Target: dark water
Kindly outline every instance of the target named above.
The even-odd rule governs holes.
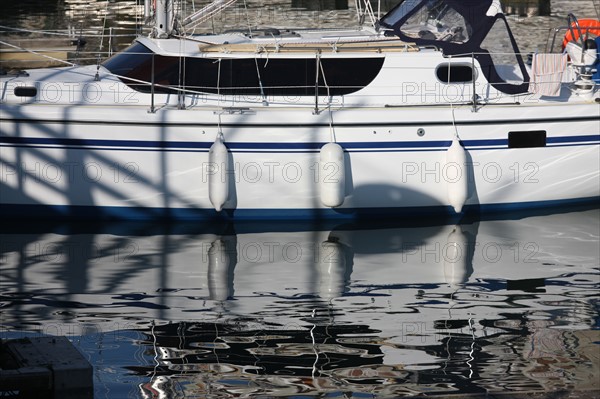
[[[546,215],[511,215],[511,220],[466,220],[457,225],[422,222],[410,224],[317,226],[277,224],[235,224],[222,226],[189,224],[32,225],[4,226],[0,241],[0,338],[47,335],[67,336],[93,365],[95,398],[179,398],[282,397],[361,398],[506,392],[511,393],[546,392],[549,398],[561,391],[594,398],[600,391],[600,209],[581,209]]]

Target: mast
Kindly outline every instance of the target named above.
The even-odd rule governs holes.
[[[175,2],[179,0],[145,0],[144,8],[145,12],[145,17],[148,22],[153,21],[153,28],[150,37],[159,38],[166,38],[176,32],[176,23],[177,19]]]
[[[178,32],[180,27],[184,28],[196,25],[210,18],[219,13],[237,1],[238,0],[215,0],[200,10],[184,19],[179,15],[179,2],[182,0],[144,0],[144,13],[146,23],[153,26],[150,37],[159,38],[166,38]]]

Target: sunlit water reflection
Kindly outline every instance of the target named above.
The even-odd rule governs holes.
[[[30,30],[53,30],[70,31],[73,37],[83,36],[88,43],[77,59],[81,62],[91,62],[99,51],[106,55],[110,48],[119,49],[131,43],[136,34],[149,34],[149,28],[143,26],[143,0],[21,0],[3,3],[3,13],[0,17],[0,25]],[[354,0],[246,0],[238,2],[211,20],[192,28],[188,33],[204,34],[234,29],[247,29],[251,27],[293,28],[311,27],[323,28],[356,27],[360,26]],[[567,13],[573,13],[580,18],[600,18],[600,3],[596,0],[552,0],[550,16],[527,16],[513,14],[509,16],[509,23],[522,52],[544,52],[551,41],[555,28],[566,26]],[[208,4],[212,0],[186,0],[181,2],[182,15],[188,15]],[[377,4],[381,4],[381,14],[385,13],[400,1],[394,0],[372,1],[376,11]],[[535,0],[512,0],[512,4],[528,5],[536,5]],[[557,36],[557,43],[561,42],[566,31],[562,29]],[[20,37],[28,37],[31,33],[21,32]],[[16,37],[10,36],[5,40],[14,41]]]
[[[418,394],[598,390],[600,377],[600,292],[600,209],[588,209],[553,215],[520,217],[513,220],[471,220],[456,224],[303,226],[280,224],[238,224],[226,226],[131,224],[34,226],[5,227],[1,237],[0,292],[1,338],[46,334],[67,336],[94,366],[95,397],[203,397],[295,397],[299,395],[329,397],[394,397]]]

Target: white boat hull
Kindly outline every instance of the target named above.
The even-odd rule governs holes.
[[[455,110],[456,128],[467,155],[467,171],[446,162],[446,152],[454,134],[450,107],[345,109],[313,115],[309,109],[258,109],[248,113],[220,115],[220,125],[214,110],[189,110],[163,109],[152,115],[145,107],[83,107],[2,105],[2,146],[1,201],[4,216],[44,215],[50,209],[64,216],[102,215],[110,217],[139,218],[167,217],[200,218],[328,217],[343,218],[402,212],[454,213],[448,201],[447,185],[463,173],[468,173],[468,190],[465,211],[544,206],[561,202],[597,201],[600,195],[600,118],[597,103],[575,106],[487,106],[475,113],[467,105]],[[340,207],[328,208],[320,202],[319,182],[335,179],[339,171],[319,165],[319,149],[330,140],[333,131],[337,143],[345,150],[345,201]],[[509,148],[507,137],[510,131],[537,131],[547,131],[546,146],[535,148]],[[228,182],[229,195],[222,212],[216,212],[209,199],[209,178],[215,175]],[[210,163],[208,152],[220,128],[230,155],[227,167]],[[569,109],[577,110],[577,115],[569,116]],[[426,117],[436,112],[436,120]]]

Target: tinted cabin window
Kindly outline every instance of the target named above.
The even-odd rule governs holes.
[[[444,64],[437,67],[436,72],[437,77],[441,82],[446,83],[461,83],[472,82],[473,78],[473,71],[471,65],[460,65]]]
[[[143,45],[137,42],[128,48],[105,61],[103,65],[114,74],[119,75],[122,81],[135,90],[146,92],[150,92],[150,85],[136,81],[151,82],[151,75],[153,59],[153,55],[152,51]],[[171,57],[154,56],[154,83],[161,85],[178,85],[179,58]],[[164,88],[156,87],[156,92],[175,92]]]
[[[184,85],[186,89],[214,94],[261,96],[259,73],[264,93],[268,96],[311,96],[315,94],[316,64],[315,58],[278,59],[274,58],[267,60],[250,58],[246,59],[225,59],[183,58],[184,66],[180,68],[180,57],[155,55],[154,60],[154,82],[159,85],[179,87]],[[323,72],[319,71],[319,95],[341,95],[353,93],[363,88],[373,81],[383,66],[384,57],[354,59],[350,58],[320,59]],[[145,46],[137,43],[124,52],[107,60],[103,65],[113,73],[122,76],[121,80],[137,91],[150,92],[150,85],[126,79],[128,78],[142,81],[151,82],[152,54]],[[172,88],[156,87],[155,92],[175,92]],[[179,75],[180,69],[185,72],[185,82]],[[329,88],[328,92],[325,81]]]
[[[139,43],[136,42],[122,52],[116,54],[103,62],[103,66],[110,70],[113,74],[132,77],[137,76],[149,76],[150,70],[146,73],[145,69],[149,66],[151,67],[152,52],[146,47]]]

